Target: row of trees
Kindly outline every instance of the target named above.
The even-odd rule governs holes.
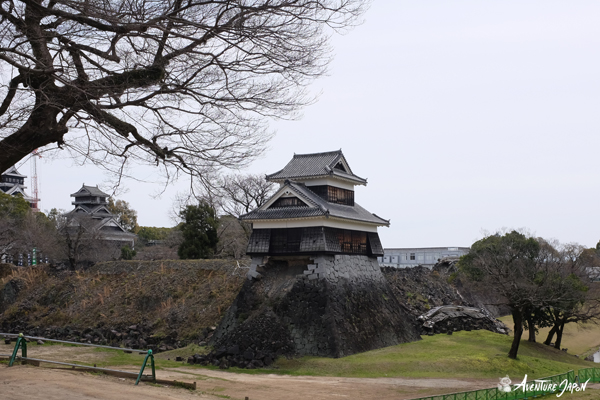
[[[592,283],[600,270],[600,258],[596,249],[588,249],[576,244],[562,244],[528,236],[520,232],[513,231],[503,234],[498,233],[486,237],[474,243],[469,253],[460,259],[459,268],[471,282],[485,288],[499,304],[509,307],[514,323],[514,337],[509,354],[509,358],[516,358],[524,329],[529,329],[529,341],[535,341],[536,332],[539,327],[552,327],[544,343],[550,345],[556,335],[555,347],[560,348],[564,327],[566,323],[589,321],[600,317],[600,310],[597,293],[592,288]]]
[[[180,204],[178,215],[179,223],[172,228],[140,227],[137,222],[137,213],[126,201],[109,198],[108,209],[125,229],[138,235],[138,259],[206,258],[217,257],[240,258],[244,256],[251,231],[250,226],[240,221],[239,216],[263,204],[274,192],[274,184],[266,181],[261,175],[228,175],[214,181],[211,191],[198,191],[197,197],[188,199],[188,204]],[[48,214],[30,212],[29,204],[22,198],[1,194],[0,201],[0,256],[28,253],[35,247],[46,256],[55,261],[63,260],[73,269],[81,263],[132,257],[136,254],[130,249],[121,249],[103,241],[101,233],[94,229],[95,222],[91,217],[80,214],[72,215],[63,210],[52,209]],[[72,218],[77,218],[76,224]]]

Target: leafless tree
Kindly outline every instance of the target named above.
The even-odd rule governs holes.
[[[244,256],[252,229],[249,223],[239,220],[240,216],[251,211],[265,203],[274,193],[277,185],[266,180],[263,174],[229,174],[215,177],[213,180],[214,184],[210,190],[202,186],[197,187],[195,191],[197,198],[209,204],[218,212],[220,223],[218,231],[219,243],[217,250],[217,257],[230,257],[238,259]]]
[[[16,249],[18,253],[31,253],[34,247],[36,250],[36,256],[44,259],[47,257],[51,260],[56,260],[60,255],[60,251],[58,251],[60,241],[55,225],[42,213],[38,213],[30,212],[20,221],[18,230],[15,236],[17,243]]]
[[[249,238],[247,231],[248,227],[245,223],[230,215],[227,215],[219,217],[218,240],[216,256],[220,258],[229,258],[240,259],[245,256]]]
[[[118,259],[120,252],[120,245],[105,239],[99,229],[97,229],[98,221],[86,214],[73,212],[60,215],[57,219],[57,228],[60,235],[59,248],[70,269],[74,270],[80,267],[100,261],[106,261]]]
[[[18,239],[18,234],[17,221],[13,218],[5,216],[0,216],[0,262],[4,262],[5,258],[10,255],[18,251],[17,249],[19,240]]]
[[[220,179],[216,193],[218,205],[221,214],[233,216],[237,218],[259,207],[263,204],[273,195],[276,186],[273,182],[267,181],[263,175],[251,174],[231,174],[225,176]]]
[[[133,0],[1,0],[0,5],[0,68],[3,78],[0,97],[0,170],[5,170],[37,148],[52,149],[65,148],[118,174],[126,173],[130,161],[161,165],[168,179],[185,172],[201,177],[220,167],[242,167],[262,152],[270,134],[267,125],[269,118],[295,118],[301,107],[314,101],[305,90],[310,81],[324,73],[331,54],[327,41],[331,30],[343,30],[353,25],[364,10],[366,0]]]

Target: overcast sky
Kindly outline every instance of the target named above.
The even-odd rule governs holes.
[[[468,246],[484,234],[503,228],[527,228],[538,236],[593,246],[600,240],[599,184],[600,122],[600,1],[425,1],[375,0],[365,16],[365,22],[344,36],[333,37],[335,57],[328,76],[315,82],[311,90],[321,94],[318,102],[306,109],[300,121],[273,123],[277,133],[264,157],[253,164],[249,172],[272,173],[282,168],[294,154],[342,149],[354,173],[368,179],[368,186],[356,188],[356,201],[368,210],[392,221],[390,228],[379,228],[384,247]],[[106,178],[97,167],[75,165],[69,160],[42,160],[38,163],[43,211],[53,208],[71,209],[71,195],[83,184],[103,186]],[[153,197],[161,187],[127,181],[128,192],[118,195],[136,208],[140,226],[173,226],[168,214],[176,193],[186,190],[186,182],[168,188],[159,199]],[[152,170],[139,169],[139,177],[151,180]],[[20,172],[29,176],[29,163],[20,166]]]

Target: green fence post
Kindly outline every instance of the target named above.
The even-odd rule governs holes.
[[[154,357],[151,352],[153,351],[151,350],[148,351],[151,353],[151,358],[150,356],[151,362],[152,374],[153,382],[156,383],[155,365],[154,358]]]
[[[147,354],[145,358],[142,366],[137,379],[135,385],[138,385],[139,381],[140,381],[147,363],[148,358],[150,358],[151,362],[152,375],[154,384],[156,381],[155,370],[154,357],[152,353],[152,350],[150,349]]]
[[[21,355],[23,358],[27,358],[27,341],[26,341],[21,332],[20,337],[21,335]]]
[[[26,358],[27,356],[27,350],[25,338],[24,338],[22,333],[20,333],[15,345],[12,355],[9,362],[9,367],[12,367],[16,358],[18,351],[19,348],[21,348],[21,353],[22,357]]]

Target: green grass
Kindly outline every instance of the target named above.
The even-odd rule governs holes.
[[[170,351],[155,354],[155,359],[161,359],[165,360],[169,359],[174,360],[178,356],[182,357],[186,361],[189,356],[196,354],[206,354],[211,350],[204,346],[199,346],[195,344],[190,344],[188,346]]]
[[[175,368],[184,365],[182,362],[176,362],[175,359],[178,356],[182,356],[185,362],[189,356],[195,354],[207,354],[208,348],[192,344],[182,348],[154,354],[155,364],[155,369],[168,368]],[[100,367],[126,365],[141,366],[145,358],[146,354],[142,353],[126,353],[122,351],[100,348],[96,348],[92,351],[97,352],[104,353],[104,357],[95,363]]]
[[[594,364],[541,344],[521,342],[518,360],[511,360],[507,356],[513,338],[487,331],[474,331],[470,332],[458,332],[452,335],[425,336],[421,341],[397,345],[337,359],[318,357],[305,357],[293,359],[278,359],[274,365],[276,369],[252,370],[230,369],[235,372],[260,373],[271,373],[295,375],[361,377],[371,378],[380,377],[451,378],[496,378],[507,375],[514,376],[523,376],[527,374],[532,379],[566,372],[571,369],[594,367]]]

